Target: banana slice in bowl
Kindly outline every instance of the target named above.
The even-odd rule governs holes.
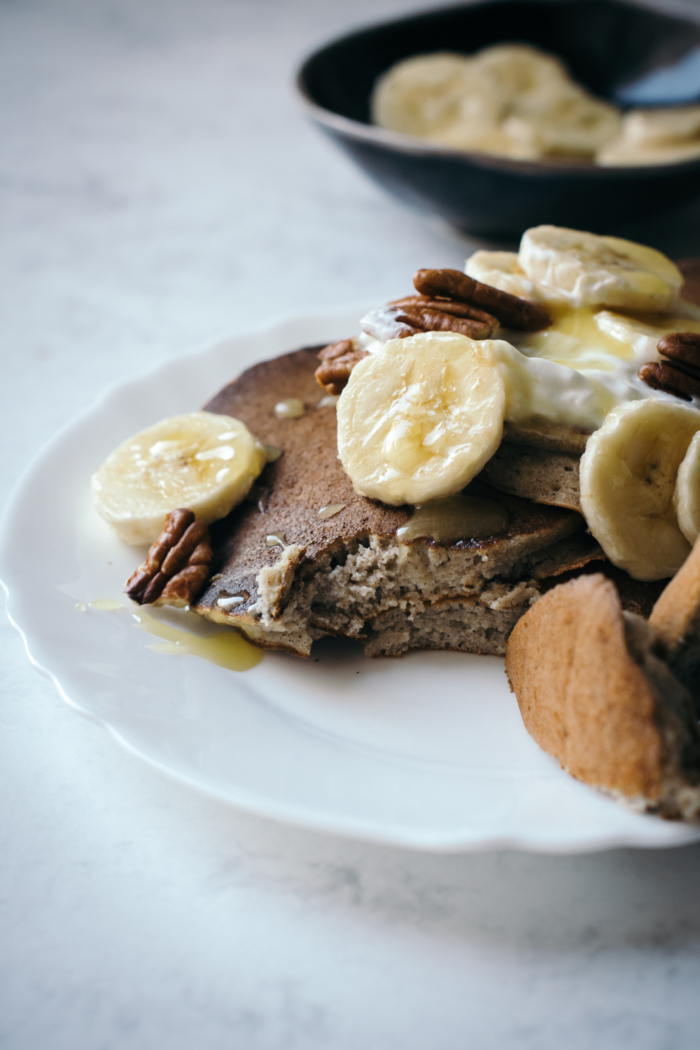
[[[611,306],[634,310],[668,312],[677,304],[684,278],[679,269],[664,255],[654,249],[619,238],[545,225],[530,229],[523,235],[518,256],[519,265],[528,279],[542,286],[555,288],[562,292],[573,306]]]
[[[372,120],[378,126],[405,134],[420,136],[437,135],[447,128],[467,118],[481,126],[492,126],[496,121],[500,106],[500,98],[488,89],[490,85],[477,75],[473,61],[463,55],[444,52],[430,55],[418,55],[402,61],[379,77],[372,98]]]
[[[388,342],[380,354],[370,355],[356,365],[337,404],[339,457],[358,494],[393,505],[416,504],[455,494],[465,487],[497,450],[502,438],[506,399],[505,381],[499,365],[498,344],[488,340],[477,342],[450,332],[429,332]]]
[[[526,143],[543,156],[590,156],[617,135],[621,122],[619,113],[615,107],[592,97],[586,92],[573,85],[566,85],[557,92],[550,91],[533,105],[530,100],[525,99],[521,105],[514,107],[514,113],[504,122],[504,131],[515,139]]]
[[[132,545],[151,544],[162,531],[167,514],[177,507],[188,507],[197,519],[209,524],[225,516],[246,494],[266,463],[265,448],[243,423],[232,417],[205,412],[194,412],[165,419],[128,439],[111,453],[92,477],[93,502],[97,511],[115,530],[124,541]]]
[[[662,164],[691,159],[700,155],[700,106],[694,105],[679,107],[662,107],[658,109],[635,109],[624,116],[620,136],[612,141],[598,154],[597,161],[604,166]]]
[[[589,438],[580,463],[580,497],[582,511],[591,532],[611,562],[637,580],[652,581],[673,576],[690,552],[690,544],[679,525],[674,498],[679,470],[694,436],[700,432],[700,412],[689,406],[656,399],[627,402],[610,412],[600,429]],[[688,468],[689,477],[697,477],[693,470]]]

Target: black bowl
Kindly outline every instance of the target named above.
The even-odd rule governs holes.
[[[471,53],[498,42],[527,42],[562,57],[574,78],[599,96],[623,105],[632,100],[646,105],[693,101],[700,97],[700,82],[693,83],[689,56],[700,44],[700,11],[684,19],[621,0],[525,0],[492,0],[432,11],[364,29],[340,39],[315,52],[303,63],[298,78],[298,89],[314,121],[372,177],[392,194],[423,212],[439,216],[461,231],[506,238],[536,224],[547,223],[610,233],[627,223],[684,203],[700,193],[700,159],[676,164],[602,169],[591,164],[518,161],[447,149],[370,125],[369,100],[376,78],[403,57],[442,50]],[[674,70],[679,92],[673,98]],[[662,69],[669,75],[662,78],[653,75]]]

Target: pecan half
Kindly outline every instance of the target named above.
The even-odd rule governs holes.
[[[367,355],[367,350],[356,350],[353,339],[346,339],[330,345],[321,350],[318,355],[322,362],[315,372],[315,377],[320,386],[330,394],[336,396],[340,394],[344,388],[355,365]]]
[[[498,323],[493,326],[483,321],[459,317],[439,309],[420,305],[393,306],[386,313],[393,313],[400,324],[407,324],[420,331],[450,331],[455,332],[475,340],[486,339],[490,337]]]
[[[498,320],[490,314],[471,305],[462,302],[445,299],[433,298],[422,295],[412,295],[390,302],[388,306],[413,307],[420,306],[438,310],[459,317],[480,321],[490,326],[493,331],[499,326]]]
[[[201,522],[196,522],[193,512],[188,509],[181,508],[173,511],[167,516],[164,529],[149,550],[146,560],[132,575],[127,582],[125,591],[130,598],[140,604],[168,604],[182,607],[191,603],[200,592],[209,576],[213,555],[207,526]]]
[[[537,331],[551,326],[551,318],[542,307],[485,284],[476,281],[460,271],[449,269],[438,269],[434,270],[418,270],[414,277],[414,286],[419,293],[432,297],[442,297],[463,302],[482,309],[493,315],[503,326],[526,331]]]
[[[700,334],[692,333],[671,333],[661,339],[657,345],[657,351],[667,361],[646,363],[639,370],[638,375],[648,385],[689,401],[694,397],[700,398]]]
[[[348,338],[328,345],[319,351],[318,355],[319,359],[326,361],[333,360],[355,351],[354,339]]]
[[[700,377],[700,333],[686,332],[676,332],[663,337],[657,344],[657,350],[660,355],[669,359],[675,363],[683,364],[694,369]]]
[[[666,362],[650,362],[642,366],[637,374],[649,386],[666,392],[688,401],[695,397],[700,397],[700,376],[694,378],[674,365]]]

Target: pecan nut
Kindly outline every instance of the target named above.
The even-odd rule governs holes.
[[[173,511],[167,516],[164,529],[149,550],[146,560],[132,575],[127,582],[125,591],[130,598],[140,604],[168,604],[182,607],[191,603],[201,591],[209,576],[213,555],[207,526],[202,522],[196,522],[192,510],[181,508]]]
[[[638,375],[648,386],[658,389],[687,401],[691,401],[693,397],[700,397],[700,376],[694,378],[674,365],[664,362],[650,362],[642,366],[639,370]]]
[[[355,365],[367,355],[368,351],[356,349],[353,339],[346,339],[326,347],[318,353],[321,363],[315,371],[315,377],[320,386],[328,393],[335,396],[339,395],[344,388]]]
[[[453,300],[434,298],[422,295],[412,295],[390,302],[388,306],[411,307],[420,306],[441,311],[462,318],[480,321],[486,324],[494,331],[499,325],[498,320],[489,313],[469,304]]]
[[[505,327],[528,331],[537,331],[551,326],[551,318],[541,306],[477,281],[458,270],[446,269],[423,270],[418,270],[414,277],[414,286],[418,292],[427,296],[457,300],[484,310],[491,314]]]
[[[687,401],[700,397],[700,334],[692,333],[671,333],[661,339],[657,345],[657,352],[667,360],[659,362],[648,362],[639,369],[638,375],[645,383],[653,388],[662,390]]]
[[[445,311],[421,305],[395,306],[390,309],[395,312],[396,320],[402,324],[407,324],[420,331],[452,331],[475,340],[488,339],[493,333],[494,329],[499,324],[494,320],[493,326],[483,321],[460,317]]]
[[[657,350],[660,355],[669,359],[674,363],[683,364],[693,369],[700,377],[700,333],[686,332],[675,332],[662,338],[657,345]]]
[[[363,318],[361,324],[365,333],[381,341],[412,336],[426,331],[452,331],[476,340],[491,338],[499,325],[531,331],[548,327],[551,323],[549,316],[540,306],[475,281],[458,270],[419,270],[414,277],[414,284],[419,294],[407,296],[372,311]],[[322,362],[314,373],[319,385],[330,394],[339,395],[345,387],[354,366],[367,355],[367,351],[358,349],[353,339],[345,339],[324,348],[318,355]]]
[[[319,351],[318,355],[319,359],[326,361],[333,360],[348,354],[354,352],[355,348],[354,340],[351,337],[326,346]]]

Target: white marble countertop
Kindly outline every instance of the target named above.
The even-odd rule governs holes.
[[[240,815],[162,777],[119,748],[106,731],[77,716],[29,665],[17,634],[3,622],[0,723],[0,1046],[19,1050],[195,1048],[374,1050],[472,1047],[667,1050],[697,1046],[700,1017],[700,846],[657,852],[620,851],[570,858],[515,854],[429,856],[336,840]],[[271,316],[403,292],[416,265],[461,265],[468,243],[419,220],[386,198],[303,120],[290,89],[292,73],[303,52],[347,27],[410,7],[400,0],[227,0],[31,0],[0,5],[0,287],[3,354],[1,491],[5,496],[33,452],[106,385],[219,333],[238,332]],[[676,255],[699,253],[700,209],[695,208],[635,232]]]

